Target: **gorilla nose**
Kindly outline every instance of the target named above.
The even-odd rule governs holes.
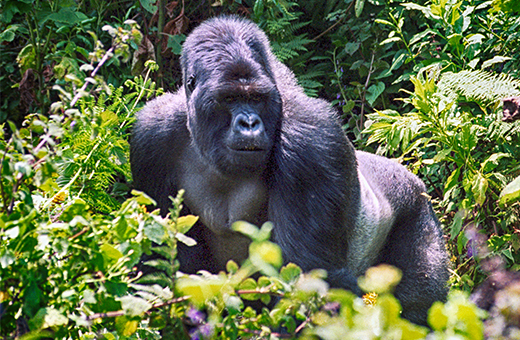
[[[260,117],[256,114],[247,114],[241,113],[236,116],[234,123],[234,131],[243,135],[254,136],[259,134],[264,131],[264,126],[262,121]]]

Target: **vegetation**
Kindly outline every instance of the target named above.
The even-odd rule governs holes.
[[[520,121],[502,122],[503,98],[520,96],[520,6],[517,1],[441,0],[406,2],[395,0],[326,0],[295,3],[277,0],[189,2],[142,0],[109,1],[39,0],[0,0],[0,311],[0,339],[208,339],[287,338],[320,339],[368,338],[373,339],[448,339],[513,338],[520,330],[520,289],[513,285],[497,296],[492,312],[493,322],[467,298],[491,271],[520,270]],[[345,130],[357,147],[394,158],[424,179],[446,235],[453,262],[450,297],[446,303],[436,303],[430,311],[428,329],[399,318],[399,303],[390,293],[399,280],[399,272],[387,266],[373,268],[359,281],[366,294],[363,300],[345,291],[329,289],[320,270],[304,274],[293,263],[283,266],[279,247],[269,241],[270,223],[258,227],[240,222],[234,228],[252,238],[249,260],[240,265],[229,261],[226,273],[185,276],[177,271],[176,242],[193,243],[184,233],[197,221],[195,216],[179,216],[183,192],[173,199],[171,214],[165,219],[150,208],[154,202],[144,194],[132,191],[128,157],[128,138],[134,115],[148,99],[180,86],[178,58],[185,35],[201,20],[220,13],[235,13],[251,17],[269,34],[275,54],[294,70],[308,94],[330,99],[342,116]],[[159,253],[163,258],[147,263],[158,271],[144,275],[135,269],[143,254]],[[258,310],[250,307],[250,300],[273,301],[273,308]],[[496,258],[502,259],[501,268],[488,265]]]

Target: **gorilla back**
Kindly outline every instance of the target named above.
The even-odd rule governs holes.
[[[356,278],[369,267],[381,263],[391,264],[403,270],[403,277],[395,292],[403,307],[403,317],[425,324],[427,310],[434,301],[446,299],[447,257],[439,224],[433,212],[421,181],[399,164],[378,156],[356,151],[343,132],[335,114],[327,102],[306,96],[297,84],[292,72],[274,57],[265,34],[252,22],[235,17],[222,17],[207,21],[194,30],[185,41],[182,54],[183,86],[176,94],[166,94],[148,103],[138,115],[131,142],[131,161],[135,187],[146,192],[157,201],[162,213],[166,214],[171,203],[168,196],[175,196],[178,190],[185,189],[185,211],[199,216],[201,221],[188,232],[198,242],[196,247],[179,247],[181,271],[194,272],[201,269],[216,271],[223,269],[228,259],[240,261],[247,257],[248,239],[231,231],[231,224],[240,219],[259,225],[267,221],[274,222],[273,239],[281,246],[285,261],[297,263],[305,270],[316,268],[327,269],[331,286],[349,289],[360,294]]]

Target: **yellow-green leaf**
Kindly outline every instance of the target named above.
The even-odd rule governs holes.
[[[176,226],[177,227],[177,231],[184,234],[189,231],[192,226],[197,222],[199,218],[198,216],[190,215],[185,215],[187,216],[182,216],[178,218]]]
[[[444,312],[444,306],[442,302],[436,301],[431,307],[428,313],[428,323],[433,330],[440,331],[444,330],[447,326],[448,318]]]
[[[500,195],[500,199],[499,204],[503,207],[507,205],[510,205],[516,202],[520,201],[520,176],[519,176],[506,186],[502,191]]]

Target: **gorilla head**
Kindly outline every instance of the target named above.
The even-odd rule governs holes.
[[[257,26],[248,22],[249,27],[239,27],[230,21],[212,20],[206,22],[194,30],[184,43],[181,61],[183,72],[183,80],[187,101],[188,127],[193,139],[193,143],[203,159],[223,173],[240,173],[247,174],[253,171],[260,171],[264,169],[271,152],[280,125],[282,113],[282,102],[272,74],[265,61],[273,58],[265,34],[258,34]]]

